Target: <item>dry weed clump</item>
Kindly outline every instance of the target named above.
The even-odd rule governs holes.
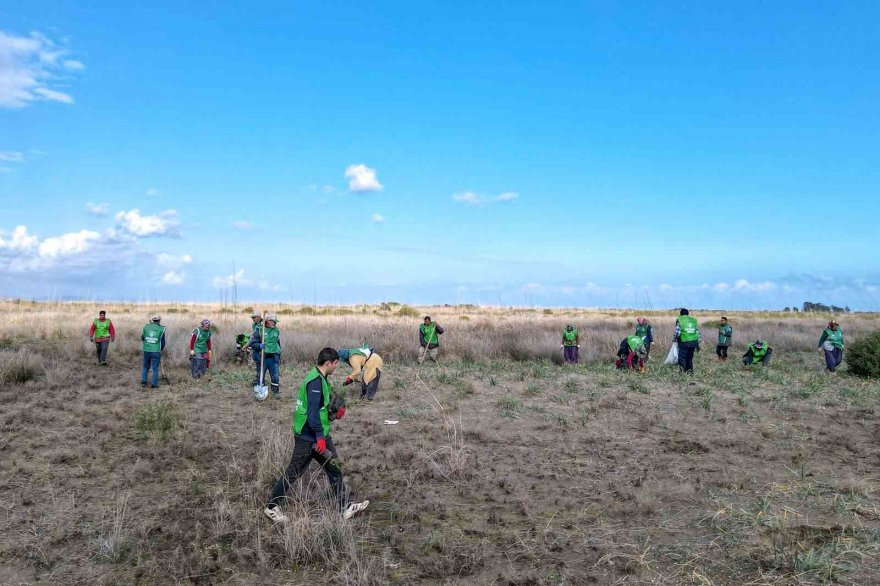
[[[16,351],[10,351],[0,352],[0,383],[12,385],[18,385],[37,380],[46,374],[46,370],[43,365],[42,357],[38,355],[26,348],[21,348]]]

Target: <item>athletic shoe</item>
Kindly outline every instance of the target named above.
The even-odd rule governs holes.
[[[281,512],[280,508],[276,506],[267,506],[263,511],[266,516],[271,520],[276,523],[285,523],[289,521],[289,518]]]
[[[346,509],[343,514],[344,519],[350,519],[357,514],[361,512],[367,508],[369,504],[369,500],[367,500],[357,503],[350,503]]]

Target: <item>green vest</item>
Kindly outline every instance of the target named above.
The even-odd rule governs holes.
[[[636,352],[640,347],[644,347],[644,341],[640,336],[634,335],[627,337],[627,344],[632,352]]]
[[[727,325],[719,326],[718,343],[719,346],[729,346],[731,341],[732,335],[732,330],[731,326]]]
[[[430,326],[426,326],[424,323],[420,325],[420,331],[424,339],[426,344],[430,346],[439,344],[438,335],[436,331],[436,324],[431,324]]]
[[[307,387],[309,383],[318,378],[321,379],[322,386],[323,404],[320,410],[320,416],[324,437],[330,436],[330,422],[328,412],[328,407],[330,403],[330,396],[332,388],[325,377],[318,371],[317,367],[313,367],[305,380],[301,383],[293,417],[293,433],[299,436],[307,422],[308,416],[308,410]]]
[[[635,331],[635,335],[636,335],[642,338],[647,337],[649,324],[642,325],[637,323]]]
[[[207,342],[210,338],[212,334],[210,329],[206,331],[200,327],[195,329],[193,333],[196,334],[196,338],[194,346],[194,351],[197,353],[208,353]]]
[[[102,338],[106,338],[110,337],[109,331],[110,323],[111,323],[109,319],[102,321],[96,318],[93,323],[95,327],[94,337],[97,339]]]
[[[678,316],[677,321],[680,329],[679,336],[679,342],[693,342],[699,340],[698,324],[696,319],[688,315]]]
[[[768,350],[768,345],[766,341],[762,341],[763,345],[760,350],[753,344],[749,344],[749,350],[751,351],[753,362],[759,362],[766,354]]]
[[[576,342],[578,335],[578,329],[573,329],[569,332],[566,328],[563,332],[563,338],[565,346],[576,346]]]
[[[144,326],[142,331],[143,341],[143,352],[161,352],[161,339],[166,329],[157,323],[149,323]]]
[[[255,332],[260,328],[263,322],[260,320],[252,325],[252,331]]]
[[[364,352],[364,350],[360,348],[352,348],[347,350],[349,350],[349,356],[357,354],[357,355],[361,355],[365,357],[367,356],[366,352]]]
[[[826,328],[824,331],[826,341],[836,348],[843,349],[844,345],[843,340],[843,330],[839,327],[836,331],[830,328]]]
[[[265,345],[265,354],[279,354],[281,350],[279,342],[279,336],[280,334],[278,329],[274,327],[265,327],[265,337],[264,341]]]

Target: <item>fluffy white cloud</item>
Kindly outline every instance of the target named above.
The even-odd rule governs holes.
[[[23,153],[16,151],[0,151],[0,161],[9,162],[24,162],[25,159]]]
[[[250,280],[246,278],[244,269],[238,269],[235,273],[222,277],[215,277],[212,281],[213,286],[217,288],[224,288],[231,287],[234,285],[240,286],[241,285],[250,285]]]
[[[39,244],[39,256],[52,258],[80,253],[87,251],[101,236],[98,232],[87,230],[80,230],[82,231],[69,233],[54,237],[48,238]]]
[[[249,230],[253,228],[253,223],[249,221],[238,220],[240,221],[234,221],[230,223],[232,227],[238,230]]]
[[[168,210],[157,215],[149,216],[142,216],[139,209],[135,208],[127,212],[120,212],[115,215],[116,224],[121,231],[129,235],[137,237],[168,236],[177,238],[180,234],[176,210]]]
[[[737,291],[741,292],[756,293],[772,291],[777,288],[777,284],[771,281],[767,281],[756,283],[751,283],[745,279],[739,279],[735,281],[733,288]]]
[[[515,200],[520,196],[515,192],[505,192],[492,196],[471,191],[466,191],[452,195],[453,201],[464,203],[468,205],[477,206],[499,203],[510,202]]]
[[[91,202],[87,202],[85,207],[86,211],[91,214],[98,216],[104,216],[108,214],[109,210],[109,203],[100,203],[96,204]]]
[[[375,169],[370,168],[363,164],[354,164],[347,167],[344,174],[345,178],[348,179],[349,191],[356,192],[379,191],[383,189],[383,185],[378,180]]]
[[[163,284],[172,285],[178,285],[182,284],[185,280],[185,273],[176,271],[168,271],[162,276],[161,281]]]
[[[42,34],[33,32],[28,36],[20,36],[0,31],[0,108],[22,108],[36,101],[52,101],[66,103],[73,103],[73,99],[69,94],[57,89],[69,73],[83,69],[84,65],[80,61],[63,58],[70,52]]]
[[[158,266],[167,268],[178,269],[192,262],[192,257],[188,255],[177,256],[165,253],[160,253],[155,256],[155,260]]]
[[[29,250],[35,247],[38,242],[38,238],[28,233],[26,226],[20,224],[12,232],[6,240],[4,237],[4,233],[0,230],[0,249],[4,249],[8,251],[22,251]]]
[[[386,219],[382,214],[378,213],[374,213],[371,217],[371,222],[374,223],[383,223],[387,220]]]

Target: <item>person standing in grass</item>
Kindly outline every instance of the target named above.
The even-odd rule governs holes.
[[[757,340],[748,346],[746,353],[742,356],[743,365],[761,364],[762,366],[766,366],[770,364],[773,352],[766,341],[762,340]]]
[[[831,320],[828,325],[824,330],[819,340],[818,348],[819,352],[824,352],[826,364],[826,370],[833,373],[842,364],[844,347],[843,332],[836,320]]]
[[[190,350],[191,374],[194,379],[200,379],[205,373],[210,364],[212,349],[211,335],[212,337],[211,322],[209,319],[204,319],[197,328],[193,330],[190,342]]]
[[[430,316],[426,316],[419,328],[419,341],[421,349],[419,356],[418,362],[421,363],[427,358],[436,363],[439,351],[439,335],[444,334],[444,329],[438,324],[432,321]]]
[[[361,380],[361,398],[372,401],[378,389],[384,363],[382,357],[370,348],[365,346],[360,348],[342,349],[337,350],[340,359],[352,366],[352,373],[346,378],[342,386],[346,386]]]
[[[258,331],[261,326],[263,320],[261,314],[255,311],[250,314],[252,321],[252,333],[249,342],[253,340],[253,333]],[[258,373],[257,378],[253,383],[253,385],[259,384],[260,355],[259,352],[252,351],[251,354],[255,364],[255,368]]]
[[[732,342],[733,328],[728,323],[728,317],[721,317],[718,335],[718,341],[716,347],[716,354],[719,361],[726,361],[728,356],[728,350]]]
[[[97,360],[99,366],[107,366],[107,355],[110,343],[115,341],[115,330],[112,321],[106,318],[106,311],[100,310],[98,319],[94,320],[90,328],[89,333],[90,341],[94,343],[96,347]]]
[[[141,380],[141,386],[145,387],[147,383],[148,373],[152,369],[152,375],[151,388],[158,388],[159,371],[161,358],[161,353],[164,349],[165,345],[165,329],[161,324],[161,317],[158,315],[154,315],[149,323],[143,326],[141,338],[143,345],[143,364]]]
[[[341,406],[334,412],[331,408],[333,389],[327,378],[338,368],[340,357],[334,348],[323,348],[319,353],[316,363],[300,386],[293,418],[294,448],[290,461],[284,473],[275,483],[271,496],[264,509],[264,514],[275,523],[283,523],[290,520],[280,509],[294,483],[308,468],[312,460],[316,461],[326,472],[334,498],[345,519],[349,519],[367,508],[369,501],[351,502],[349,490],[344,483],[338,455],[331,437],[331,421],[342,419],[345,414],[345,407]]]
[[[653,342],[652,327],[651,325],[645,316],[641,316],[637,320],[635,335],[641,337],[645,346],[645,360],[649,359],[650,349]]]
[[[250,345],[257,363],[254,385],[259,384],[262,352],[263,378],[268,371],[270,377],[272,396],[276,399],[280,399],[280,386],[279,369],[281,357],[280,333],[277,327],[277,315],[268,313],[264,322],[257,325],[252,334]]]
[[[688,309],[681,308],[679,317],[677,318],[673,341],[678,343],[678,362],[681,372],[693,375],[693,359],[695,352],[699,351],[701,338],[697,320],[689,315]]]
[[[573,327],[573,324],[569,323],[563,331],[562,336],[562,343],[560,347],[564,352],[564,362],[568,364],[577,364],[579,359],[578,355],[580,346],[579,341],[579,334],[577,329]]]

